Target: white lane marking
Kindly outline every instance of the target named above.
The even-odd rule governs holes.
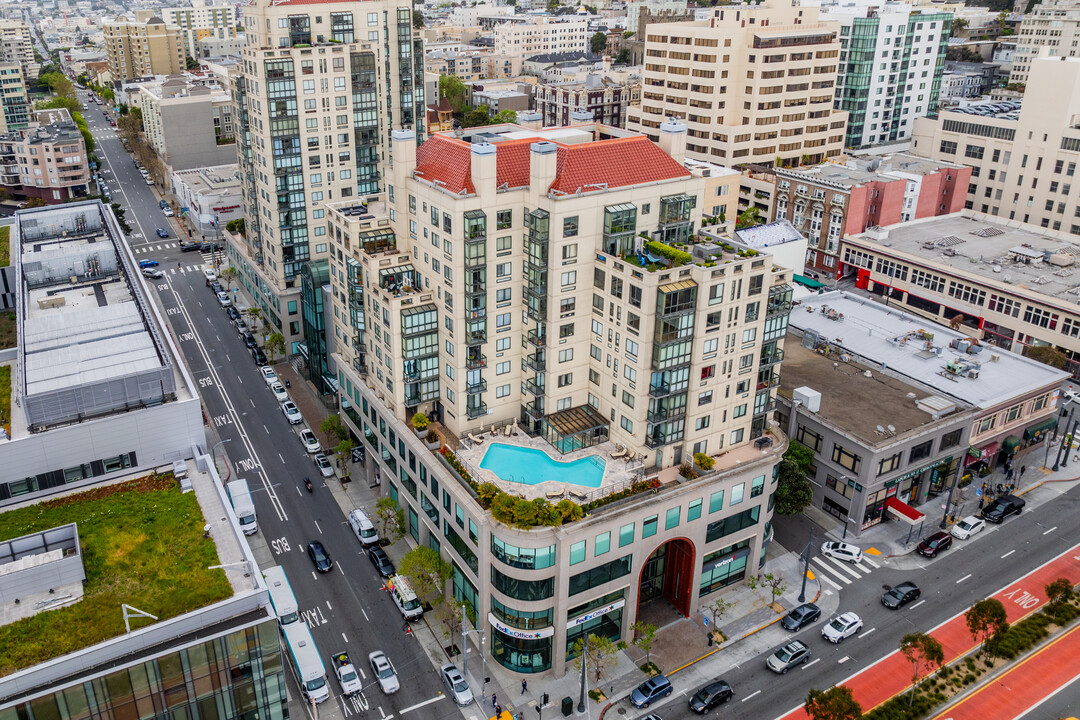
[[[1003,559],[1007,557],[1016,552],[1015,550],[1011,550],[1000,557]]]
[[[820,658],[815,658],[815,659],[809,662],[802,665],[800,668],[804,670],[810,667],[819,662],[820,662]]]
[[[958,584],[962,582],[971,577],[971,573],[958,579],[955,584]]]
[[[322,530],[317,521],[314,521],[315,524],[320,534],[323,534]]]
[[[366,675],[364,671],[361,667],[354,666],[357,671],[358,671],[360,675],[363,680],[366,680]]]
[[[284,458],[282,457],[281,453],[278,453],[279,457],[280,460],[283,465],[285,464]]]
[[[911,606],[911,610],[912,609],[916,608],[925,602],[925,600],[922,600],[920,601],[914,605]]]
[[[850,659],[849,655],[844,657],[838,660],[838,664],[842,664],[848,661]]]
[[[317,577],[318,577],[315,571],[312,571],[313,580],[314,579],[318,580],[317,579]]]
[[[366,613],[366,612],[362,606],[361,609],[366,621],[370,622],[370,620]]]
[[[441,694],[404,709],[400,710],[398,714],[402,715],[413,710],[420,708],[446,698]]]
[[[385,718],[386,716],[384,711],[381,706],[378,708],[380,713],[381,717]]]
[[[328,609],[332,611],[332,607],[330,601],[326,601],[326,603],[328,607]]]
[[[348,641],[347,637],[344,632],[342,632],[342,636],[345,643],[348,643]]]
[[[269,433],[269,431],[266,425],[264,423],[263,428],[264,426],[264,430],[268,435]]]
[[[867,630],[857,635],[858,638],[862,638],[872,633],[876,630],[876,627]]]
[[[1057,529],[1057,526],[1055,526],[1042,533],[1044,536],[1049,534]]]
[[[300,492],[298,487],[296,487],[296,490],[299,496],[300,495],[302,498],[302,494]]]
[[[841,574],[827,562],[818,557],[814,557],[813,560],[822,568],[828,571],[839,579],[845,584],[851,584],[852,580]]]
[[[761,690],[758,690],[753,693],[741,699],[741,702],[745,702],[749,700],[762,692]]]
[[[340,564],[341,563],[337,563],[335,564],[340,573],[344,576],[345,574]]]

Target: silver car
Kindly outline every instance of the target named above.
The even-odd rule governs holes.
[[[401,688],[394,668],[385,654],[381,651],[375,651],[369,654],[369,661],[372,671],[379,683],[381,690],[386,694],[391,694],[395,693]]]
[[[321,453],[314,454],[313,460],[319,470],[321,475],[325,478],[330,478],[334,477],[334,469],[331,463],[325,454]]]
[[[474,700],[470,687],[456,666],[452,664],[444,664],[440,669],[440,674],[450,696],[457,704],[463,706],[471,704]]]

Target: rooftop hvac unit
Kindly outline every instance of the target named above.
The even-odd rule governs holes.
[[[797,401],[808,410],[816,413],[820,411],[821,393],[807,386],[803,386],[793,390],[793,400]]]

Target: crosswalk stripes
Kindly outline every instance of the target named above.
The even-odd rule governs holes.
[[[815,568],[819,570],[818,577],[836,590],[840,590],[843,586],[852,584],[854,580],[861,579],[880,566],[864,556],[862,561],[854,565],[825,556],[815,556],[813,560]],[[867,567],[863,565],[864,562],[873,567]]]

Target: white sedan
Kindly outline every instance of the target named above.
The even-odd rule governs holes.
[[[315,454],[313,459],[321,474],[325,478],[330,478],[334,477],[334,470],[332,465],[326,455],[320,452],[320,453]]]
[[[217,297],[219,304],[222,308],[228,307],[232,305],[231,299],[228,293],[224,291],[220,291],[222,292],[217,293]]]
[[[985,529],[985,521],[978,517],[973,515],[964,518],[956,523],[951,529],[951,534],[958,539],[967,539],[980,532]]]
[[[319,453],[321,450],[321,446],[314,433],[309,429],[306,428],[299,433],[299,438],[306,451],[310,454],[313,453]]]
[[[260,367],[260,373],[267,386],[271,386],[280,380],[273,369],[267,366]]]
[[[281,410],[290,424],[299,424],[303,422],[303,417],[296,405],[291,401],[286,401],[281,404]]]
[[[856,633],[863,627],[863,623],[860,617],[856,613],[848,612],[838,616],[822,628],[822,634],[825,639],[835,644],[839,644],[846,638]]]
[[[373,673],[376,677],[383,692],[387,694],[391,694],[395,693],[401,688],[395,670],[386,655],[381,651],[375,651],[369,654],[369,661]]]
[[[283,385],[279,382],[275,382],[269,386],[277,401],[282,402],[289,400],[289,396]]]
[[[217,280],[217,276],[215,271],[211,269],[205,269],[203,272],[205,280],[209,283]]]
[[[862,559],[862,550],[856,546],[842,542],[824,542],[821,547],[821,554],[830,557],[852,563],[859,563]]]

